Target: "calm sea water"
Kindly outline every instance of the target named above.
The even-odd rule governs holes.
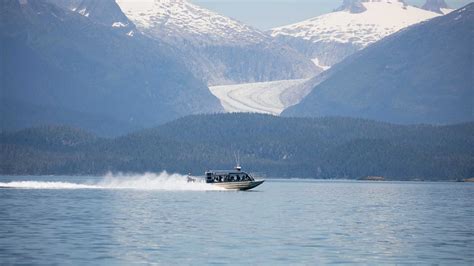
[[[296,264],[341,263],[443,264],[474,265],[474,184],[462,183],[363,182],[333,181],[270,180],[251,192],[216,191],[204,184],[187,184],[182,176],[162,174],[158,175],[149,174],[141,176],[75,177],[0,177],[0,192],[0,264],[20,263],[27,264],[124,264],[136,263],[166,264]]]

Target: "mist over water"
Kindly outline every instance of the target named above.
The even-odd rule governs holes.
[[[0,182],[0,188],[27,189],[107,189],[111,190],[118,189],[152,190],[175,191],[203,191],[224,190],[224,189],[199,181],[191,183],[187,182],[187,176],[179,174],[170,174],[165,171],[157,174],[153,173],[137,174],[109,173],[97,180],[92,180],[85,178],[84,181],[73,182],[61,181],[49,181],[43,179],[49,179],[43,176],[42,181],[35,180],[31,180],[4,182]]]

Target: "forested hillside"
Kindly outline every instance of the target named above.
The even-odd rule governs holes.
[[[109,171],[136,172],[158,172],[164,170],[199,175],[210,168],[231,168],[234,164],[234,153],[239,151],[243,167],[250,171],[258,172],[269,177],[338,178],[362,178],[368,176],[382,176],[390,180],[420,179],[425,180],[454,180],[474,176],[474,123],[469,123],[447,126],[416,125],[404,126],[350,118],[286,118],[253,114],[218,114],[189,116],[161,126],[112,139],[99,138],[80,130],[63,127],[39,127],[12,133],[3,133],[1,137],[2,157],[0,168],[1,174],[72,174],[76,175],[103,174]]]

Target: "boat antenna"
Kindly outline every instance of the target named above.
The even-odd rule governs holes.
[[[236,162],[236,164],[235,168],[237,171],[241,171],[240,160],[240,151],[238,150],[236,154],[234,151],[234,155]]]

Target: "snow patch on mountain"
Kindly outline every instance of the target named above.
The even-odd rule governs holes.
[[[330,66],[324,65],[320,63],[319,58],[316,57],[312,59],[312,61],[316,66],[320,68],[324,71],[328,70],[328,69],[332,67]]]
[[[448,8],[442,8],[440,9],[441,13],[441,14],[445,15],[450,13],[450,12],[454,11],[454,9]]]
[[[76,12],[86,17],[89,17],[90,13],[86,11],[88,10],[84,8],[85,9],[82,9]]]
[[[112,25],[112,27],[119,27],[117,28],[123,27],[127,27],[128,25],[129,24],[125,24],[121,22],[114,22]]]

